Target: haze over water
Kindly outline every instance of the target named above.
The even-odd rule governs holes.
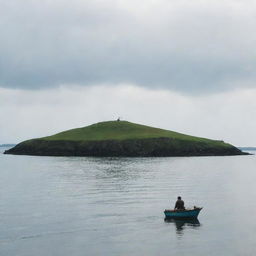
[[[208,157],[126,158],[53,157],[17,156],[0,154],[0,160],[0,255],[9,256],[42,256],[127,255],[255,255],[256,223],[254,219],[256,204],[256,189],[255,185],[256,175],[256,156]],[[204,207],[199,216],[199,223],[165,222],[163,212],[165,208],[173,208],[176,198],[179,194],[183,198],[187,207],[196,205]]]

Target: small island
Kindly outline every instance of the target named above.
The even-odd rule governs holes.
[[[238,155],[244,155],[248,154],[229,144],[222,141],[191,136],[171,131],[133,123],[126,121],[122,121],[118,119],[118,121],[110,121],[97,123],[89,126],[65,131],[51,136],[28,140],[20,143],[3,153],[7,154],[26,155],[51,156],[84,156],[107,157],[159,157],[182,156],[215,156]]]

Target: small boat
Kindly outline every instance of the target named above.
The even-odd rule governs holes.
[[[167,219],[168,218],[172,218],[176,219],[183,218],[189,218],[194,219],[192,218],[197,218],[197,217],[202,209],[203,208],[197,207],[192,208],[194,209],[177,210],[165,210],[164,213]]]

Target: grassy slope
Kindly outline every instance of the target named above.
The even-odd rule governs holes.
[[[213,146],[230,147],[231,145],[219,141],[202,138],[186,135],[179,133],[171,131],[151,127],[128,122],[124,121],[116,122],[118,121],[109,121],[107,122],[103,122],[91,125],[86,127],[74,129],[62,132],[51,136],[40,138],[40,140],[55,141],[90,141],[113,140],[141,139],[154,138],[171,138],[179,140],[187,141],[200,142],[204,142]]]

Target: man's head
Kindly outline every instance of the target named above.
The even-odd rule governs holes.
[[[181,200],[181,197],[179,195],[177,199],[180,200]]]

